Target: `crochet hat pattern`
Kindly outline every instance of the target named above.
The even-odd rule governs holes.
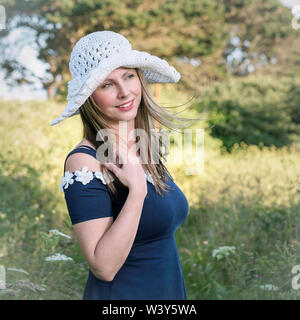
[[[68,93],[67,97],[68,103],[61,115],[50,123],[51,127],[67,118],[79,114],[79,108],[106,78],[113,70],[120,67],[135,68],[139,68],[147,80],[151,83],[169,83],[178,82],[181,76],[179,72],[173,67],[169,65],[167,61],[143,51],[133,50],[129,41],[121,34],[107,30],[94,32],[87,35],[78,40],[72,50],[70,58],[69,67],[72,78],[68,83]]]

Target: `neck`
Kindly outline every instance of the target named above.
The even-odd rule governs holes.
[[[135,127],[135,123],[133,119],[132,121],[119,121],[118,126],[116,127],[112,127],[115,133],[116,142],[117,146],[121,143],[122,143],[126,144],[129,149],[134,143],[135,145],[136,136],[134,131]]]

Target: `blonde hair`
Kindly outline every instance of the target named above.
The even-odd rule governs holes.
[[[179,117],[168,112],[159,104],[155,100],[147,80],[139,69],[135,68],[141,83],[142,93],[142,98],[135,120],[135,129],[143,129],[146,133],[148,137],[148,145],[145,151],[145,146],[141,143],[142,159],[147,150],[148,159],[153,157],[158,160],[155,164],[143,162],[150,173],[154,182],[156,191],[159,195],[171,189],[166,183],[168,179],[165,169],[173,180],[173,178],[161,160],[169,153],[167,146],[161,138],[161,133],[154,128],[154,120],[172,130],[180,129],[189,127],[195,121],[202,118],[196,118],[192,119]],[[95,102],[91,95],[79,109],[81,118],[83,123],[83,137],[92,143],[96,149],[104,143],[108,147],[109,141],[104,139],[98,140],[101,129],[110,129],[109,118],[102,112],[100,107]],[[124,186],[113,173],[104,166],[102,166],[102,171],[108,186],[111,193],[115,194],[116,190],[114,182]],[[187,124],[180,124],[181,121],[189,123]],[[165,153],[162,152],[162,147],[165,147]],[[106,177],[114,177],[114,181]],[[177,121],[180,123],[175,123]]]

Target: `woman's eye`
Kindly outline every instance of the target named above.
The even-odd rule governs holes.
[[[111,85],[111,83],[108,83],[106,84],[105,84],[101,87],[104,88],[108,88],[106,87]],[[135,77],[135,75],[134,74],[130,74],[126,77],[131,78]]]

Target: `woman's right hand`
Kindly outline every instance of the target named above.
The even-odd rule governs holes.
[[[107,169],[113,172],[122,183],[129,188],[130,191],[134,190],[142,194],[147,194],[147,183],[144,170],[141,164],[141,159],[137,154],[135,146],[130,148],[125,148],[121,143],[121,154],[117,147],[116,154],[116,159],[118,164],[110,163],[103,163]],[[119,161],[120,158],[123,161]]]

